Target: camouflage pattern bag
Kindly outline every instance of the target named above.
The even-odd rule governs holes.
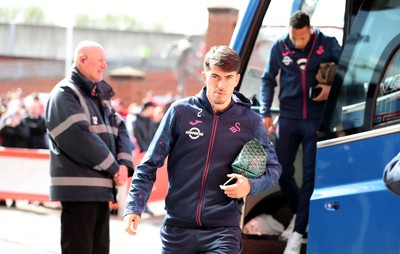
[[[264,173],[266,169],[267,157],[266,151],[262,145],[257,139],[253,139],[245,144],[239,154],[236,158],[232,164],[233,172],[244,176],[248,178],[256,178],[260,176]]]
[[[317,71],[316,78],[318,82],[319,83],[327,85],[332,85],[334,77],[336,70],[336,64],[334,63],[321,63],[319,66],[318,73]]]

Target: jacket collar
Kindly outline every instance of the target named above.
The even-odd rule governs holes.
[[[109,100],[112,96],[116,95],[115,94],[112,88],[107,82],[103,80],[99,82],[92,82],[83,76],[79,71],[76,66],[72,69],[71,74],[71,79],[74,84],[82,91],[87,94],[87,95],[92,96],[92,91],[95,86],[97,86],[97,93],[102,99]]]

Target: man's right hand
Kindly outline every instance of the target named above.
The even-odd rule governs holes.
[[[124,186],[128,178],[128,168],[124,165],[120,165],[119,169],[115,175],[114,175],[113,179],[116,185],[117,186],[119,187]]]
[[[275,126],[274,126],[272,117],[264,117],[263,120],[264,125],[269,136],[273,135],[271,133],[271,132],[274,133],[275,131]]]
[[[123,217],[125,231],[129,234],[132,235],[136,235],[137,231],[137,228],[141,218],[139,215],[135,214],[129,214]]]

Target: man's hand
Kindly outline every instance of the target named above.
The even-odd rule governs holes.
[[[327,100],[331,89],[331,87],[332,86],[323,84],[319,84],[315,87],[321,87],[322,89],[322,90],[318,96],[313,99],[313,101],[323,101]]]
[[[139,215],[135,214],[129,214],[123,217],[124,227],[124,228],[127,233],[131,235],[136,235],[137,231],[137,228],[141,218]]]
[[[274,126],[272,117],[264,117],[263,120],[264,125],[268,134],[268,136],[271,136],[271,132],[274,133],[275,131],[275,126]]]
[[[128,168],[124,165],[120,165],[119,169],[115,175],[114,175],[113,179],[117,187],[118,186],[123,186],[127,182],[128,176]]]
[[[225,185],[227,186],[220,185],[220,187],[228,197],[236,199],[243,198],[247,196],[250,192],[251,191],[251,187],[249,183],[247,178],[239,174],[233,174],[235,173],[231,174],[227,174],[228,178],[232,178],[232,177],[237,179],[236,183],[229,185]]]

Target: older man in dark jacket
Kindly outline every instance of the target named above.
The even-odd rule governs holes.
[[[76,48],[73,68],[70,75],[56,85],[50,95],[46,109],[45,119],[50,139],[50,172],[51,176],[50,195],[51,200],[60,200],[62,205],[61,222],[61,241],[62,253],[84,253],[109,254],[109,201],[116,201],[116,186],[121,186],[125,184],[129,175],[133,175],[132,150],[128,133],[123,120],[111,107],[110,99],[114,94],[113,90],[103,79],[102,73],[107,67],[105,54],[102,46],[96,42],[88,41],[83,41]]]

